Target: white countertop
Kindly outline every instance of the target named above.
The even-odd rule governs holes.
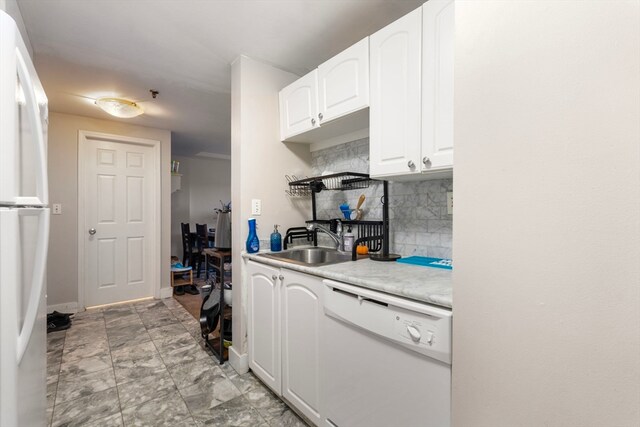
[[[394,262],[383,262],[364,259],[317,267],[300,265],[252,254],[243,253],[243,257],[265,264],[289,269],[388,293],[452,309],[452,270],[410,265]]]

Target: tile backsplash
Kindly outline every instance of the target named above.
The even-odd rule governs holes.
[[[446,193],[453,190],[453,179],[448,179],[407,182],[389,182],[390,218],[390,251],[405,256],[414,255],[451,258],[452,246],[452,215],[447,215],[446,202]],[[312,152],[312,167],[314,176],[329,172],[369,172],[369,140],[367,138],[338,146]],[[318,218],[325,219],[343,217],[338,206],[344,202],[348,202],[351,208],[355,208],[360,195],[365,194],[366,200],[363,205],[365,219],[378,220],[382,218],[381,198],[383,193],[382,183],[375,183],[365,190],[335,191],[323,191],[317,195],[317,206]]]

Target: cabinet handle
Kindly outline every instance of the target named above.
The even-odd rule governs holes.
[[[424,165],[427,165],[430,161],[431,160],[427,157],[423,157],[422,161]]]
[[[316,122],[315,118],[312,118],[311,120],[311,124],[314,125],[316,124]]]
[[[318,115],[319,120],[322,120],[323,119],[323,115],[324,114],[320,113]]]
[[[272,275],[272,280],[276,281],[275,280],[277,279],[277,275]]]
[[[411,160],[407,162],[409,163],[407,164],[410,169],[413,169],[415,166],[414,162]]]
[[[279,278],[281,281],[284,280],[284,276],[282,275],[280,275]]]

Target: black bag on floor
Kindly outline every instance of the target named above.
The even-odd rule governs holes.
[[[200,315],[200,324],[202,337],[207,340],[208,335],[216,329],[220,312],[219,296],[216,292],[212,292],[204,298],[201,308]]]
[[[47,315],[47,333],[56,331],[65,330],[71,327],[71,314],[65,313],[60,313],[56,311]]]

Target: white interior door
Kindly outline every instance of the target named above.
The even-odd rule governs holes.
[[[160,196],[156,178],[159,174],[157,158],[157,147],[143,144],[139,140],[105,135],[91,137],[81,134],[80,143],[84,152],[84,191],[81,202],[84,206],[84,230],[80,230],[84,246],[84,273],[85,305],[89,306],[112,303],[153,296],[158,263],[156,247],[158,238],[155,225],[159,220],[156,207]]]

